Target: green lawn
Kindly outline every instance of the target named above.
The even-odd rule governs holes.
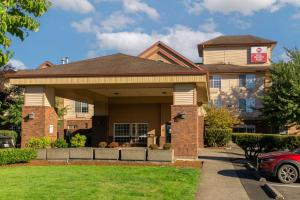
[[[0,199],[13,200],[37,200],[50,199],[57,200],[61,199],[66,200],[91,200],[128,199],[153,199],[157,200],[166,199],[194,199],[199,178],[199,170],[195,169],[168,167],[147,167],[141,166],[139,167],[119,166],[41,166],[21,166],[17,167],[0,167]]]

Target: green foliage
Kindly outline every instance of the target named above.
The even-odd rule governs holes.
[[[166,150],[170,150],[172,147],[171,143],[166,143],[163,145],[163,149]]]
[[[103,141],[99,143],[98,146],[98,147],[102,148],[106,148],[108,144],[106,144],[108,143]]]
[[[28,143],[28,147],[36,149],[45,148],[49,148],[51,145],[51,139],[47,137],[42,137],[40,138],[30,138],[29,142]]]
[[[241,147],[245,152],[245,157],[248,159],[255,159],[259,153],[271,152],[272,151],[284,150],[288,149],[289,150],[293,150],[300,147],[300,136],[283,135],[273,134],[265,134],[243,133],[235,133],[233,134],[232,135],[232,141]]]
[[[68,109],[67,105],[65,108],[64,105],[64,99],[60,97],[55,97],[55,107],[58,118],[58,127],[62,127],[63,125],[63,117],[67,114],[68,110]]]
[[[7,109],[5,109],[2,116],[0,116],[2,126],[3,125],[11,125],[15,126],[20,127],[22,122],[22,109],[24,101],[22,96],[16,96],[14,99],[14,103],[12,103],[8,104]]]
[[[119,147],[119,144],[116,142],[111,142],[108,146],[108,148],[115,148]]]
[[[231,138],[232,129],[213,128],[209,128],[205,130],[205,138],[204,136],[205,144],[208,145],[210,147],[221,147],[225,146],[230,142]]]
[[[158,149],[158,145],[156,144],[151,144],[150,146],[149,144],[149,149],[154,150]]]
[[[78,134],[76,134],[76,135],[72,137],[70,143],[71,143],[71,147],[77,147],[75,148],[80,147],[84,147],[87,139],[86,136]]]
[[[58,139],[54,142],[53,146],[54,144],[54,147],[59,148],[68,148],[68,142],[67,144],[66,140],[62,139]]]
[[[10,164],[19,163],[25,163],[36,158],[37,157],[37,153],[36,150],[32,149],[0,149],[0,165]]]
[[[17,133],[15,131],[7,130],[0,130],[0,135],[3,136],[7,136],[12,137],[15,142],[17,139]]]
[[[300,123],[300,75],[300,52],[298,49],[286,50],[290,61],[282,61],[278,63],[274,64],[270,72],[270,77],[272,81],[272,85],[267,91],[266,95],[262,97],[263,108],[261,109],[262,115],[266,118],[268,122],[276,128],[280,128],[291,123]]]
[[[0,68],[5,65],[12,56],[13,52],[7,49],[11,46],[12,40],[8,36],[14,36],[18,38],[23,41],[29,33],[29,31],[33,31],[38,32],[39,24],[37,20],[40,17],[47,11],[51,4],[49,0],[2,0],[0,3],[0,23],[1,21],[0,28]]]
[[[222,107],[221,108],[217,107],[207,107],[206,109],[207,115],[205,118],[206,127],[207,126],[210,128],[217,128],[223,129],[232,128],[234,125],[239,123],[239,121],[235,115],[227,109]]]

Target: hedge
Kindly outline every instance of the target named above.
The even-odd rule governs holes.
[[[45,148],[47,148],[51,146],[51,139],[47,137],[36,138],[34,137],[32,138],[30,138],[28,142],[28,147],[36,149]]]
[[[37,157],[37,153],[36,150],[32,149],[0,149],[0,165],[10,164],[19,163],[25,163],[36,158]]]
[[[16,142],[17,138],[17,133],[15,131],[7,130],[0,130],[0,135],[3,136],[8,136],[13,138],[14,142]]]
[[[232,130],[230,129],[221,129],[209,128],[205,130],[205,136],[204,141],[205,139],[205,144],[210,147],[221,147],[225,146],[230,142]]]
[[[245,152],[245,157],[248,159],[255,159],[259,153],[272,152],[272,151],[285,150],[293,150],[300,147],[300,136],[283,135],[275,134],[268,134],[248,133],[233,133],[232,136],[232,141],[241,147]]]

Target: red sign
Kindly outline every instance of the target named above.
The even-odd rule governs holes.
[[[251,47],[251,63],[266,63],[268,58],[267,55],[267,47]]]

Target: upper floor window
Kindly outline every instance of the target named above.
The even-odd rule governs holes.
[[[75,103],[75,112],[78,113],[88,113],[88,104],[83,102],[78,102],[77,100]]]
[[[254,112],[254,107],[255,109],[256,102],[255,98],[248,98],[244,99],[239,99],[239,108],[241,112],[251,113]]]
[[[239,76],[239,87],[246,87],[248,89],[254,89],[255,87],[256,78],[255,74],[243,74]]]
[[[210,77],[210,87],[213,88],[221,88],[221,76],[217,75],[214,75]]]

